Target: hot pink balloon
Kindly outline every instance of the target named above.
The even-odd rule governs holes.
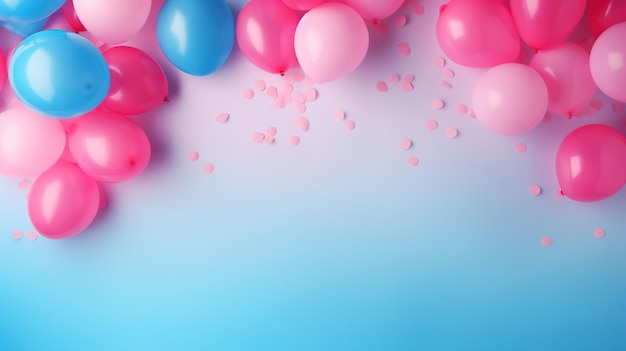
[[[520,35],[526,44],[532,48],[537,50],[547,48],[563,42],[576,27],[580,21],[585,11],[586,0],[510,0],[510,7],[512,15]]]
[[[63,152],[66,142],[66,135],[62,125],[58,120],[41,116],[24,107],[6,110],[0,114],[0,173],[13,177],[22,178],[36,176],[53,166],[59,159]]]
[[[86,29],[79,19],[77,15],[73,4],[73,0],[67,0],[63,6],[62,5],[61,11],[67,23],[73,30],[77,32],[81,32],[86,31]]]
[[[556,171],[559,184],[564,194],[575,201],[588,202],[603,200],[618,192],[623,186],[626,180],[626,138],[616,129],[605,125],[593,124],[578,128],[565,137],[558,149],[556,157]]]
[[[358,67],[365,57],[369,46],[369,32],[363,19],[355,10],[345,4],[334,2],[328,2],[312,9],[303,16],[296,29],[295,38],[295,50],[297,58],[303,70],[310,78],[319,83],[323,83],[335,80],[351,72]]]
[[[297,60],[294,47],[294,39],[296,28],[300,19],[296,11],[288,7],[280,0],[250,0],[242,9],[237,19],[236,26],[236,39],[239,47],[248,60],[258,67],[270,73],[279,73],[283,74],[292,67],[297,66]]]
[[[127,41],[133,37],[142,28],[146,21],[150,12],[152,0],[73,0],[73,4],[78,17],[87,30],[93,35],[108,44],[119,44]]]
[[[0,50],[0,89],[1,91],[4,86],[5,81],[6,83],[8,64],[7,66],[7,61],[5,55]]]
[[[518,58],[520,51],[520,40],[509,10],[500,0],[452,0],[446,5],[442,6],[436,25],[436,37],[442,51],[453,61],[463,66],[478,68],[492,67],[504,63],[513,62]]]
[[[539,74],[528,66],[516,63],[507,63],[495,67],[486,72],[478,81],[475,86],[473,96],[473,106],[476,117],[486,128],[495,133],[502,135],[512,136],[525,133],[536,127],[542,120],[547,110],[548,102],[548,93],[545,83]]]
[[[61,239],[70,237],[84,231],[93,221],[97,213],[100,199],[98,186],[97,182],[87,175],[74,163],[60,162],[37,178],[31,187],[27,202],[28,214],[35,229],[42,235],[51,239]]]
[[[141,173],[149,163],[151,152],[149,140],[143,129],[136,122],[129,118],[115,113],[96,111],[77,119],[75,123],[70,129],[68,144],[70,151],[80,168],[96,180],[104,182],[119,182],[131,179]]]
[[[383,1],[379,0],[344,0],[346,4],[347,4],[353,8],[365,19],[381,20],[391,16],[394,13],[401,7],[405,0],[387,0]]]
[[[155,60],[142,50],[127,46],[118,46],[106,50],[103,54],[111,74],[111,83],[108,95],[102,103],[102,107],[115,112],[126,115],[135,115],[145,113],[159,106],[167,96],[168,90],[168,81],[161,67]]]
[[[580,46],[568,42],[564,42],[548,49],[541,50],[533,56],[529,64],[533,68],[541,75],[547,87],[549,100],[548,111],[558,115],[571,117],[578,112],[585,108],[592,99],[597,89],[592,77],[589,65],[589,54]]]
[[[626,21],[626,0],[590,0],[587,5],[587,16],[590,30],[596,37],[603,33],[605,30],[618,23]]]
[[[310,10],[310,9],[319,5],[327,1],[325,0],[282,0],[283,3],[289,7],[295,10],[304,11]]]
[[[626,102],[626,33],[626,22],[622,22],[611,27],[603,32],[596,40],[591,50],[590,57],[590,65],[592,77],[600,90],[611,98],[621,102]]]

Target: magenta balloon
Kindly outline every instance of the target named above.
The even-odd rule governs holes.
[[[605,125],[593,124],[577,128],[564,138],[558,149],[556,157],[556,171],[559,184],[564,194],[575,201],[590,202],[606,199],[620,190],[626,181],[626,138],[616,129]]]
[[[585,11],[586,0],[510,0],[510,9],[514,20],[520,35],[526,44],[536,50],[547,48],[563,42],[576,27],[580,21]]]
[[[87,175],[74,163],[60,162],[37,178],[30,189],[27,202],[28,214],[35,229],[43,236],[53,239],[63,239],[78,234],[87,228],[93,221],[97,213],[100,199],[98,186],[97,182]]]
[[[242,9],[237,19],[236,26],[236,39],[239,47],[248,60],[258,67],[270,73],[279,73],[283,74],[292,67],[297,66],[297,60],[294,47],[294,36],[299,21],[299,17],[295,10],[288,7],[280,0],[250,0]]]
[[[626,21],[626,0],[590,0],[587,5],[587,16],[590,29],[593,35],[597,37],[605,31],[605,30],[618,23]]]
[[[590,57],[590,65],[592,77],[600,90],[611,98],[621,102],[626,102],[626,36],[626,22],[622,22],[611,27],[602,33],[595,42],[591,50]]]
[[[111,111],[126,115],[138,115],[149,111],[160,105],[166,97],[168,92],[168,81],[161,67],[155,60],[142,50],[127,46],[117,46],[102,52],[111,73],[111,83],[109,91],[101,106]]]
[[[344,0],[346,4],[353,8],[365,19],[371,19],[380,20],[385,19],[393,14],[401,7],[405,0],[383,0],[385,1],[377,0]]]
[[[542,120],[547,110],[548,100],[548,92],[544,81],[536,71],[526,65],[515,63],[507,63],[495,67],[486,72],[478,81],[475,86],[473,96],[473,106],[476,117],[486,128],[497,134],[511,136],[525,133],[536,127]]]
[[[282,0],[283,3],[289,7],[295,10],[302,11],[306,11],[323,3],[327,1],[325,0]]]
[[[589,54],[580,46],[568,42],[564,42],[548,49],[541,50],[533,56],[529,64],[533,68],[541,75],[547,87],[549,100],[548,111],[558,115],[571,117],[586,107],[595,94],[597,87],[591,75],[589,63]]]
[[[369,32],[363,19],[355,10],[345,4],[334,2],[328,2],[312,9],[303,16],[297,26],[295,36],[295,52],[301,67],[306,74],[317,83],[323,83],[335,80],[351,72],[358,67],[365,57],[369,46]]]
[[[149,163],[151,152],[149,140],[143,129],[136,122],[129,118],[115,113],[96,111],[76,120],[75,124],[70,127],[69,140],[69,149],[81,169],[96,180],[104,182],[119,182],[131,179],[141,173]]]
[[[453,61],[463,66],[478,68],[492,67],[504,63],[513,62],[518,58],[520,51],[520,42],[518,34],[509,11],[500,0],[452,0],[446,5],[442,6],[436,25],[436,37],[442,51]]]

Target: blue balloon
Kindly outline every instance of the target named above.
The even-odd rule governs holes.
[[[231,52],[235,38],[235,23],[231,10],[223,0],[167,0],[160,10],[157,22],[157,38],[162,51],[170,62],[180,70],[192,75],[203,76],[212,73],[224,64]]]
[[[0,19],[5,21],[18,22],[38,22],[48,17],[61,8],[67,0],[0,0]]]
[[[111,77],[108,66],[101,52],[88,40],[74,33],[58,30],[45,30],[34,34],[24,39],[16,48],[10,59],[8,73],[10,84],[18,99],[28,107],[42,114],[57,118],[66,118],[75,117],[86,113],[97,107],[105,98],[109,90]]]
[[[29,23],[22,22],[0,21],[0,25],[14,34],[21,37],[26,37],[39,31],[45,26],[48,21],[49,17],[42,20],[34,22],[27,22]]]

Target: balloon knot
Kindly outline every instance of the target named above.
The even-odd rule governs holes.
[[[381,22],[377,19],[373,19],[372,22],[374,26],[378,26],[380,23]]]
[[[279,73],[281,77],[284,77],[285,75],[285,71],[280,71]]]
[[[572,119],[573,117],[573,113],[570,111],[569,110],[567,114],[568,118],[568,119]]]
[[[163,102],[169,103],[170,101],[166,95],[163,100]]]
[[[447,5],[445,4],[444,4],[440,6],[439,11],[440,14],[444,11]]]

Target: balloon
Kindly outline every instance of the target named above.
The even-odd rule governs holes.
[[[27,202],[28,214],[35,229],[42,235],[51,239],[61,239],[70,237],[83,231],[91,224],[97,213],[100,199],[99,190],[97,182],[89,177],[75,163],[59,162],[35,180],[30,190]]]
[[[590,0],[587,5],[587,17],[590,29],[593,35],[597,37],[607,29],[615,24],[626,21],[626,0]]]
[[[605,125],[597,124],[592,124],[577,128],[564,138],[558,149],[556,157],[556,167],[557,179],[564,194],[573,200],[584,202],[598,201],[610,197],[622,188],[626,180],[626,138],[616,129]]]
[[[157,38],[162,51],[170,62],[180,70],[192,75],[203,76],[212,73],[224,64],[232,49],[235,38],[235,22],[230,9],[223,0],[168,0],[162,6],[159,13],[157,23]]]
[[[101,105],[107,109],[125,115],[135,115],[145,113],[159,106],[164,100],[168,92],[168,81],[159,64],[151,57],[143,51],[134,47],[122,46],[117,46],[104,51],[103,55],[108,65],[111,76],[111,84],[109,92]]]
[[[62,154],[66,143],[66,135],[63,127],[59,121],[41,116],[23,107],[6,110],[0,114],[0,173],[11,177],[22,178],[37,176],[51,167],[56,163]]]
[[[294,10],[288,7],[280,0],[251,0],[241,10],[236,22],[236,39],[239,47],[248,60],[258,67],[270,73],[284,73],[290,68],[297,65],[297,60],[294,47],[294,34],[300,18]]]
[[[534,69],[542,76],[548,90],[548,111],[558,115],[571,117],[576,113],[582,110],[592,99],[597,89],[596,85],[592,78],[589,63],[589,54],[580,46],[568,42],[564,42],[551,48],[540,51],[533,56],[529,64]]]
[[[70,129],[68,142],[70,151],[81,169],[96,180],[104,182],[119,182],[131,179],[143,171],[149,163],[151,152],[149,140],[143,129],[134,120],[115,113],[95,111],[77,119]]]
[[[439,45],[444,53],[453,61],[463,66],[477,68],[492,67],[503,63],[512,62],[518,58],[520,51],[520,40],[510,13],[500,0],[452,0],[446,5],[442,6],[436,25],[436,35]]]
[[[4,86],[7,76],[7,65],[5,56],[2,52],[0,49],[0,92]]]
[[[625,87],[626,77],[626,40],[626,21],[613,26],[606,30],[598,37],[593,46],[590,53],[590,65],[592,77],[600,90],[611,98],[621,102],[626,102],[626,91]]]
[[[73,4],[73,0],[67,0],[61,9],[63,15],[65,19],[68,24],[73,30],[77,32],[81,32],[86,31],[86,29],[80,20],[77,15]]]
[[[314,7],[315,7],[326,1],[327,0],[282,0],[283,3],[289,7],[295,10],[303,11],[307,11]]]
[[[106,43],[111,44],[119,44],[127,41],[133,37],[142,28],[146,21],[150,12],[152,0],[73,0],[73,4],[77,15],[81,22],[89,32]]]
[[[88,40],[74,33],[57,30],[47,30],[33,34],[22,41],[11,56],[9,66],[9,82],[19,100],[32,109],[48,116],[60,118],[74,117],[89,112],[100,104],[106,96],[110,85],[110,74],[103,56],[99,50]]]
[[[390,16],[400,8],[404,2],[404,0],[387,0],[383,1],[379,0],[345,0],[345,3],[356,10],[364,19],[370,19],[381,20]]]
[[[41,20],[34,22],[20,22],[4,21],[0,21],[0,25],[12,33],[20,37],[26,37],[41,30],[47,23],[49,18],[45,18]]]
[[[65,2],[65,0],[0,0],[0,20],[15,22],[37,22],[49,17],[61,7]]]
[[[367,52],[369,44],[369,34],[365,22],[355,10],[345,4],[333,2],[328,2],[312,9],[303,16],[298,24],[295,34],[295,47],[296,55],[302,69],[310,78],[319,83],[333,81],[351,72],[358,67],[363,60]]]
[[[475,86],[473,96],[473,106],[476,117],[486,128],[497,134],[512,136],[522,134],[531,130],[541,122],[546,112],[548,104],[548,93],[545,83],[539,74],[528,66],[516,63],[507,63],[495,67],[486,72],[478,81]]]

